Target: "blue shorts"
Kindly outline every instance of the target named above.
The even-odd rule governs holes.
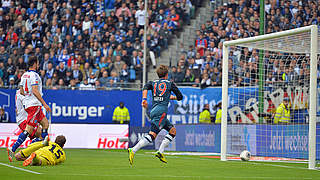
[[[150,131],[151,131],[157,134],[163,129],[167,130],[169,132],[172,127],[174,127],[171,123],[167,118],[167,114],[165,113],[161,113],[163,114],[156,115],[151,117],[152,121],[151,119],[151,126]]]

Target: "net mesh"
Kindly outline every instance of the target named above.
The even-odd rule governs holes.
[[[308,159],[308,118],[310,79],[310,32],[302,33],[273,39],[247,43],[235,46],[230,46],[228,52],[229,56],[228,65],[228,109],[227,154],[239,154],[244,150],[249,150],[254,156],[273,157],[296,159]],[[317,138],[316,159],[320,159],[319,142],[320,131],[319,124],[317,124]]]
[[[269,39],[265,40],[246,43],[241,44],[242,47],[244,47],[260,49],[272,51],[284,52],[293,53],[291,52],[300,53],[309,53],[310,51],[310,47],[311,43],[310,39],[311,33],[309,30],[308,32],[300,33],[292,35],[286,36],[278,37],[275,39]],[[318,52],[320,52],[320,48],[318,48]],[[317,35],[320,37],[320,34]]]

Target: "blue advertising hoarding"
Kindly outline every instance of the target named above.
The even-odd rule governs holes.
[[[252,154],[256,154],[257,151],[256,148],[257,141],[256,143],[257,138],[256,129],[256,125],[252,125],[234,124],[228,124],[227,131],[227,152],[230,154],[240,154],[243,150],[247,150],[251,152]]]
[[[48,90],[44,92],[44,97],[51,107],[52,109],[52,116],[53,122],[60,123],[64,122],[73,123],[112,123],[112,117],[114,109],[118,106],[121,101],[123,102],[128,109],[131,118],[133,122],[139,122],[138,119],[141,120],[141,108],[134,108],[140,106],[141,98],[141,94],[137,91],[121,91],[117,90],[105,91],[86,91],[58,90],[60,91],[52,90]]]
[[[199,113],[203,111],[203,108],[205,104],[209,104],[210,108],[209,109],[212,114],[216,112],[215,106],[220,100],[221,102],[221,97],[222,89],[220,88],[208,88],[204,89],[194,88],[179,88],[181,91],[183,95],[183,100],[179,101],[170,101],[168,112],[168,118],[172,124],[195,124],[199,122],[198,117],[199,117]]]
[[[115,107],[122,101],[129,110],[131,119],[131,125],[137,126],[141,126],[141,91],[83,91],[61,90],[44,90],[44,98],[52,108],[52,123],[112,123],[112,114]],[[275,125],[254,124],[250,125],[228,125],[228,152],[238,154],[244,149],[250,149],[253,155],[266,156],[271,156],[295,158],[307,158],[308,150],[308,124],[286,125]],[[170,148],[173,150],[186,151],[220,152],[220,134],[221,130],[219,125],[199,125],[194,124],[190,125],[177,125],[177,134],[175,147]],[[169,108],[173,114],[169,114],[170,120],[175,116],[181,116],[180,119],[186,121],[175,121],[175,124],[184,123],[194,123],[194,117],[197,117],[203,103],[208,103],[213,107],[219,100],[219,92],[221,92],[221,88],[211,88],[203,90],[188,88],[182,88],[182,92],[185,98],[182,102],[171,101]],[[15,106],[14,99],[16,90],[0,89],[0,105],[10,117],[10,122],[15,122]],[[317,126],[317,159],[320,159],[320,123]],[[181,119],[182,115],[186,117]],[[147,127],[144,131],[148,131]]]
[[[143,138],[149,133],[150,129],[149,127],[133,126],[129,126],[129,147],[133,147],[135,145]],[[154,149],[155,147],[155,142],[152,142],[145,146],[143,149]]]
[[[0,107],[3,108],[9,119],[9,122],[16,122],[15,106],[15,90],[1,89],[0,90]]]
[[[202,112],[205,104],[209,104],[209,112],[214,115],[217,109],[216,109],[215,105],[222,100],[221,93],[222,95],[222,87],[212,87],[204,89],[185,87],[187,88],[180,88],[183,95],[183,101],[170,101],[168,113],[168,119],[174,124],[195,124],[199,122],[199,113]],[[235,123],[255,123],[259,122],[258,101],[259,90],[258,87],[229,87],[228,92],[228,121]],[[270,115],[274,112],[276,107],[280,105],[284,96],[288,96],[290,99],[292,111],[292,115],[295,123],[305,123],[306,119],[308,103],[308,89],[305,87],[288,87],[284,90],[283,88],[265,88],[264,95],[264,108],[263,112]],[[316,112],[320,117],[320,106],[318,106],[319,110]],[[318,96],[320,102],[320,93]]]
[[[129,122],[137,126],[141,126],[141,95],[140,91],[121,91],[117,90],[105,91],[67,90],[43,90],[43,97],[52,110],[52,123],[91,123],[89,124],[97,123],[112,123],[112,117],[114,109],[118,106],[121,100],[129,110],[131,121]],[[0,89],[0,103],[7,113],[9,114],[10,122],[15,122],[15,90]]]
[[[120,101],[123,101],[128,109],[131,116],[130,125],[142,126],[141,116],[141,91],[121,91],[117,90],[105,91],[55,90],[44,90],[44,98],[52,108],[53,122],[62,123],[112,123],[112,115],[114,108],[118,105]],[[214,115],[216,111],[215,105],[221,101],[222,88],[218,87],[212,87],[204,89],[185,87],[187,88],[180,88],[184,98],[182,101],[170,101],[168,113],[168,118],[172,124],[198,124],[199,112],[202,112],[205,104],[209,104],[209,111]],[[258,101],[257,96],[258,92],[258,88],[254,87],[247,87],[243,88],[229,87],[228,109],[228,122],[237,123],[240,118],[242,123],[253,123],[258,122]],[[291,94],[290,99],[292,106],[295,110],[292,113],[296,123],[305,123],[307,111],[306,107],[308,103],[307,99],[308,91],[302,87],[297,87],[293,88],[287,88],[285,91],[280,88],[276,89],[266,89],[265,93],[264,112],[270,114],[282,101],[284,94]],[[14,100],[15,90],[0,89],[0,104],[5,110],[10,117],[10,122],[15,122]],[[146,125],[149,126],[149,123],[147,118]],[[317,111],[320,116],[320,109]]]
[[[299,158],[308,159],[308,124],[298,124],[296,125],[256,125],[257,133],[256,131],[257,137],[256,145],[257,149],[257,154],[255,155],[262,156],[280,157],[293,158]],[[320,141],[318,137],[318,144]],[[319,160],[319,155],[318,158]]]
[[[221,132],[220,125],[203,125],[199,124],[201,125],[177,125],[176,128],[177,132],[176,141],[176,150],[179,151],[186,151],[207,152],[220,152],[220,136]]]
[[[244,150],[248,150],[255,156],[276,157],[293,158],[308,159],[308,124],[286,125],[233,125],[229,124],[227,132],[227,154],[239,154]],[[176,125],[177,132],[176,141],[176,151],[183,151],[210,152],[219,153],[220,149],[221,138],[220,134],[221,132],[220,125],[201,125]],[[316,159],[320,161],[320,124],[317,124],[316,151]]]

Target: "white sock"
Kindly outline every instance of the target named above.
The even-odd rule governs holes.
[[[160,146],[159,151],[161,153],[165,152],[164,151],[164,147],[165,149],[173,139],[173,137],[171,135],[167,134],[163,140]]]
[[[150,143],[152,143],[152,139],[150,135],[145,136],[144,138],[140,139],[140,140],[132,149],[132,151],[135,153],[136,152],[143,147],[149,144]]]

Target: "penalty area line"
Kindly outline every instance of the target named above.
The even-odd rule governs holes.
[[[0,165],[6,166],[12,168],[27,172],[35,174],[43,174],[38,172],[37,172],[25,169],[17,167],[3,163],[0,162]]]

